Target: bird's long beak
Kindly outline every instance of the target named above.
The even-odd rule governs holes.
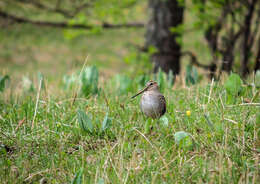
[[[131,97],[131,99],[135,98],[137,96],[146,91],[148,87],[146,87],[140,91],[135,95]]]

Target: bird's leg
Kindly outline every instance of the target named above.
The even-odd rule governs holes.
[[[151,130],[151,125],[152,119],[150,118],[148,118],[145,123],[145,134],[149,134]]]

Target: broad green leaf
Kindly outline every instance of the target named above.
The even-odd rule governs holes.
[[[242,90],[242,85],[243,83],[241,79],[238,74],[232,73],[228,78],[224,85],[224,86],[226,90],[229,95],[237,96]]]
[[[160,123],[161,122],[163,126],[168,127],[169,123],[169,121],[167,117],[166,116],[162,116],[160,119]]]
[[[84,111],[80,110],[78,110],[77,115],[80,128],[84,131],[88,132],[93,133],[93,129],[94,129],[93,127],[92,120],[88,117]]]
[[[98,70],[96,66],[89,66],[91,67],[86,67],[82,72],[78,71],[70,75],[65,75],[63,78],[63,83],[65,87],[65,89],[71,89],[80,87],[80,91],[84,96],[88,96],[92,94],[97,94],[99,91],[98,85],[99,79],[99,74]]]
[[[99,178],[98,183],[99,184],[105,184],[105,182],[103,178]]]
[[[168,87],[172,87],[174,84],[174,76],[172,70],[170,70],[168,76]]]
[[[10,77],[7,75],[3,76],[0,76],[0,92],[3,92],[5,88],[5,85],[7,80],[10,80]]]
[[[82,86],[81,90],[84,95],[87,96],[91,94],[97,94],[98,92],[98,86],[99,74],[98,70],[96,66],[91,66],[91,67],[84,68],[86,69],[82,72],[81,80],[82,84]]]
[[[187,86],[196,84],[198,81],[198,74],[197,70],[194,66],[190,65],[187,65],[186,69],[186,73],[185,80]]]
[[[79,168],[81,169],[76,173],[74,178],[71,183],[72,184],[82,184],[82,180],[83,168]]]
[[[178,146],[185,148],[191,147],[193,143],[189,133],[187,133],[183,131],[178,131],[180,132],[176,132],[174,135],[175,141],[176,142]]]
[[[25,91],[31,92],[35,91],[35,87],[34,87],[33,83],[28,77],[24,76],[22,79],[22,84],[24,92]]]
[[[74,73],[71,75],[64,75],[63,80],[63,82],[65,89],[72,89],[77,86],[80,85],[81,85],[81,79],[79,78],[79,74]]]
[[[108,117],[108,113],[107,113],[102,123],[102,131],[106,131],[105,130],[110,128],[111,126],[111,122],[112,124],[111,118]]]
[[[147,81],[149,81],[148,77],[146,77],[148,76],[144,74],[142,75],[138,75],[136,78],[136,83],[138,83],[138,86],[143,88],[145,85]]]
[[[164,75],[166,74],[160,69],[162,68],[159,68],[159,70],[156,77],[157,77],[157,81],[161,91],[162,93],[164,91],[166,84],[164,83],[166,83]]]
[[[132,87],[132,81],[128,76],[124,75],[119,75],[119,74],[115,76],[116,83],[119,88],[119,92],[120,94],[124,94],[131,91]]]
[[[195,83],[199,82],[198,81],[199,76],[198,78],[198,72],[196,68],[196,67],[193,66],[192,69],[192,73]]]

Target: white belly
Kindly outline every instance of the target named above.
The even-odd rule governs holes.
[[[161,115],[161,111],[163,111],[159,108],[163,107],[159,104],[163,102],[161,102],[157,95],[152,94],[151,92],[147,91],[142,96],[140,104],[142,112],[147,116],[154,118],[160,117]]]

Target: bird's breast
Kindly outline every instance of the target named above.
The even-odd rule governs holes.
[[[161,101],[160,96],[162,94],[148,91],[143,93],[140,104],[142,112],[147,116],[154,118],[160,117],[162,114],[162,109],[164,106],[165,105],[163,101]]]

